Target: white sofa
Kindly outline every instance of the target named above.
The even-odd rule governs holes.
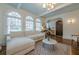
[[[38,34],[27,36],[34,39],[33,40],[36,42],[39,41],[43,39],[45,35],[44,33],[38,33]]]
[[[17,37],[19,38],[14,38],[10,40],[7,41],[7,45],[6,54],[9,55],[21,55],[25,54],[29,52],[35,48],[35,41],[30,38],[22,37]]]

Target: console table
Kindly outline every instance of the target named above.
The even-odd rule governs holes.
[[[79,34],[75,34],[71,36],[77,37],[76,46],[77,47],[79,47]]]
[[[72,48],[71,52],[72,50],[72,55],[79,55],[79,34],[75,34],[71,36],[76,37],[77,37],[77,40],[74,42],[77,44],[73,45],[74,40],[72,40],[72,47],[70,48]]]

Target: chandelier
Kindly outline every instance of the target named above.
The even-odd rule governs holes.
[[[55,7],[55,3],[43,3],[42,7],[43,5],[43,8],[47,8],[45,9],[50,10],[54,8]]]

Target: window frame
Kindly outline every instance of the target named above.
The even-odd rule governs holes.
[[[34,31],[34,24],[34,20],[32,16],[26,16],[25,20],[26,18],[25,25],[25,31],[33,31]],[[32,25],[32,29],[30,30],[30,26],[28,27],[26,25],[26,23],[28,20],[28,24],[27,25],[31,25],[29,23],[30,22],[32,22],[33,24]],[[27,28],[29,29],[27,30],[27,29]]]
[[[22,22],[21,22],[21,15],[18,12],[12,11],[12,12],[10,12],[7,14],[7,34],[10,34],[11,32],[19,32],[22,31]],[[17,24],[19,22],[19,26],[18,29],[21,29],[18,31],[18,30],[15,30],[16,29],[12,30],[10,29],[11,28],[11,25],[10,26],[8,22],[9,22],[9,20],[11,20],[13,18]],[[16,18],[14,15],[12,16],[12,15],[9,15],[9,13],[11,13],[14,12],[17,13],[20,17],[17,16]],[[18,22],[16,22],[18,20]],[[8,19],[11,18],[11,19]],[[16,24],[15,25],[16,26]],[[13,20],[12,20],[13,21]],[[11,21],[10,21],[11,22]]]

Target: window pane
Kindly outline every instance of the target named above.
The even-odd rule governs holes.
[[[32,17],[31,16],[27,16],[26,19],[26,31],[33,31],[34,27],[34,23],[33,25],[34,22]]]
[[[8,13],[8,16],[13,16],[14,17],[21,18],[21,17],[17,12],[11,11],[13,12]]]
[[[11,32],[21,31],[21,20],[19,19],[8,17],[7,22],[8,28],[8,32],[10,35],[10,31]]]
[[[41,20],[40,19],[36,19],[36,22],[41,22]]]
[[[33,29],[33,22],[27,21],[26,22],[26,31],[32,31]]]
[[[36,19],[36,31],[41,31],[42,28],[41,21],[40,19]]]
[[[31,16],[27,16],[26,19],[26,20],[31,21],[33,21],[33,18]]]
[[[41,31],[41,27],[42,29],[41,24],[41,23],[36,23],[36,31]]]

